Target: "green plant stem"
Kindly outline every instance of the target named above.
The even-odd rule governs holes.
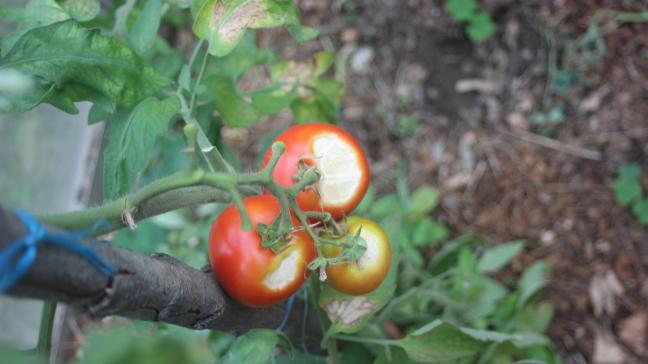
[[[237,205],[242,216],[242,226],[246,231],[253,228],[252,224],[243,205],[242,197],[237,188],[244,185],[253,185],[268,186],[287,199],[292,192],[289,188],[281,188],[272,179],[274,169],[285,148],[284,143],[278,142],[273,144],[271,158],[268,165],[262,170],[258,172],[231,175],[226,173],[218,172],[208,172],[198,169],[177,173],[157,180],[128,196],[115,200],[100,207],[79,211],[59,214],[39,215],[39,219],[46,224],[70,231],[76,231],[90,229],[98,220],[105,220],[110,225],[91,232],[95,236],[117,230],[125,226],[124,218],[125,214],[129,214],[136,220],[151,216],[143,213],[144,207],[159,196],[184,189],[201,186],[208,186],[214,188],[205,190],[202,201],[189,200],[185,202],[179,198],[169,204],[168,200],[163,207],[150,208],[158,214],[200,203],[214,201],[216,197],[220,197],[221,202],[225,202],[222,191],[227,192],[231,200]],[[306,218],[294,203],[294,207],[305,222]],[[311,236],[317,238],[315,234],[309,229]],[[222,194],[216,195],[216,190]],[[282,207],[287,210],[287,205]]]
[[[199,85],[202,80],[210,55],[206,52],[202,62],[200,70],[192,88],[190,101],[188,103],[178,80],[178,87],[175,93],[181,104],[180,113],[183,120],[186,124],[194,124],[198,129],[197,142],[201,152],[206,160],[210,170],[213,172],[218,171],[223,171],[229,174],[235,174],[235,171],[231,165],[229,165],[220,152],[209,140],[194,116],[195,112],[197,86]],[[197,43],[187,64],[187,68],[191,69],[204,42],[202,39]]]
[[[235,174],[234,168],[227,162],[218,149],[213,145],[211,143],[195,118],[195,109],[197,98],[197,87],[201,84],[210,56],[208,52],[205,52],[198,75],[191,90],[191,95],[189,104],[183,118],[188,123],[193,123],[198,126],[199,130],[198,141],[201,151],[212,167],[212,171],[217,170],[224,171],[230,174]],[[197,45],[192,58],[195,58],[197,52],[203,44],[199,42]]]
[[[319,238],[310,227],[306,216],[301,210],[298,206],[296,201],[294,197],[289,197],[289,204],[292,209],[294,214],[302,225],[303,225],[309,235],[315,243],[318,257],[323,257],[323,253],[321,249],[321,244],[319,243],[320,239]]]
[[[196,79],[193,87],[191,93],[191,97],[189,106],[192,111],[192,118],[195,114],[195,111],[197,91],[198,87],[202,81],[208,62],[210,56],[208,52],[205,52],[198,75]]]
[[[399,342],[396,340],[387,339],[371,338],[355,336],[339,334],[336,334],[331,337],[339,340],[355,342],[363,343],[368,344],[375,344],[385,346],[399,346]]]
[[[203,39],[200,39],[197,43],[192,52],[192,54],[187,64],[188,68],[191,69],[200,50],[205,42]]]
[[[209,168],[211,172],[220,171],[224,171],[230,174],[235,174],[234,169],[226,161],[218,149],[212,145],[196,119],[192,117],[193,112],[186,100],[182,92],[182,90],[178,89],[175,94],[181,105],[180,114],[186,125],[191,124],[196,126],[198,130],[197,141],[200,151],[207,162]]]
[[[329,354],[329,358],[332,364],[336,364],[339,363],[339,354],[337,348],[337,344],[336,340],[332,339],[329,339],[327,345],[327,350]]]
[[[101,229],[96,231],[96,235],[113,231],[124,226],[122,219],[122,215],[125,209],[134,209],[135,211],[145,202],[158,195],[171,190],[187,187],[200,185],[203,180],[205,173],[201,171],[190,171],[177,173],[157,180],[146,186],[139,191],[128,196],[113,201],[100,207],[79,211],[67,213],[37,216],[41,221],[49,225],[55,226],[65,230],[83,230],[91,228],[98,220],[106,220],[110,225],[110,229]],[[214,176],[211,185],[213,186],[222,178]],[[227,190],[228,184],[224,182],[222,189]]]
[[[49,362],[52,344],[52,333],[56,310],[56,304],[51,302],[44,302],[41,317],[37,347],[37,354],[47,362]]]
[[[270,183],[267,187],[269,192],[270,192],[278,198],[282,211],[280,217],[279,229],[291,227],[290,209],[288,198],[285,192],[281,189],[279,185],[275,183]]]
[[[109,203],[100,207],[79,211],[60,214],[43,215],[37,216],[41,221],[49,225],[72,231],[89,229],[99,220],[105,220],[110,224],[110,228],[97,230],[92,234],[99,235],[116,230],[125,226],[121,216],[127,211],[135,216],[140,212],[143,204],[164,193],[185,188],[199,186],[208,186],[213,187],[217,190],[229,192],[231,198],[238,204],[243,203],[236,187],[240,185],[253,184],[266,185],[268,180],[267,173],[260,173],[242,174],[234,176],[228,174],[215,172],[205,172],[201,170],[194,171],[180,172],[157,180],[146,186],[137,192]],[[178,200],[176,204],[169,204],[174,209],[191,206]],[[204,203],[214,200],[213,191],[211,196],[207,190],[204,197]],[[167,212],[171,210],[166,210],[159,213]],[[243,217],[244,222],[247,217]]]
[[[339,356],[337,348],[337,342],[333,339],[327,338],[327,334],[330,324],[324,311],[319,306],[319,299],[321,286],[317,276],[312,276],[308,285],[308,289],[310,292],[310,296],[313,297],[312,301],[316,311],[323,337],[321,346],[326,348],[329,354],[329,359],[332,364],[339,363]]]
[[[615,14],[615,21],[619,23],[638,22],[648,22],[648,11],[644,11],[635,13],[629,12],[620,12]]]

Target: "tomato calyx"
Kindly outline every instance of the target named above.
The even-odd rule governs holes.
[[[351,263],[355,262],[363,256],[367,249],[367,241],[361,236],[362,228],[361,228],[353,235],[346,235],[343,239],[338,241],[327,239],[320,239],[324,243],[342,247],[342,251],[336,256],[328,259],[329,265],[332,265],[346,263]]]
[[[309,264],[308,268],[312,270],[321,269],[325,269],[332,265],[348,263],[352,264],[358,261],[365,253],[368,247],[367,242],[361,235],[361,228],[354,234],[336,234],[329,237],[322,235],[319,236],[316,243],[329,245],[342,248],[339,254],[333,257],[318,257]]]
[[[279,217],[275,222],[269,225],[263,224],[261,223],[257,224],[257,232],[261,237],[262,243],[262,247],[270,249],[273,253],[277,254],[283,251],[290,240],[289,233],[290,235],[290,230],[286,230],[278,227],[275,223],[280,221]]]
[[[293,182],[297,183],[303,180],[306,174],[313,173],[317,175],[317,179],[321,178],[322,174],[317,166],[307,162],[313,159],[309,157],[304,157],[299,160],[297,172],[291,177]],[[314,184],[317,181],[313,181]]]

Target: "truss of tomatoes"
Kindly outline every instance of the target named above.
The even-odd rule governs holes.
[[[283,142],[286,147],[274,170],[273,176],[276,183],[288,187],[296,183],[296,176],[306,168],[317,168],[319,179],[315,186],[309,187],[299,192],[296,201],[302,211],[328,212],[336,220],[346,218],[347,235],[331,238],[340,242],[348,241],[348,236],[360,236],[367,247],[358,259],[328,266],[326,270],[328,284],[340,292],[355,295],[365,294],[377,288],[386,276],[391,258],[389,241],[384,231],[373,221],[357,216],[348,216],[361,201],[367,190],[370,178],[370,172],[366,155],[357,140],[342,128],[327,123],[311,123],[293,126],[287,129],[274,140]],[[294,228],[282,250],[277,253],[262,246],[262,239],[258,229],[259,224],[270,225],[280,216],[281,208],[279,202],[272,194],[266,194],[244,198],[243,204],[254,226],[253,230],[244,232],[238,208],[233,204],[227,207],[214,221],[209,236],[209,257],[216,279],[226,292],[237,301],[247,306],[258,307],[273,305],[288,298],[300,289],[310,275],[307,265],[317,257],[315,244],[306,231],[299,228],[300,224],[295,217],[291,215],[291,223]],[[323,252],[328,259],[340,255],[342,248],[324,243]],[[271,154],[270,149],[264,156],[262,167],[269,162]]]

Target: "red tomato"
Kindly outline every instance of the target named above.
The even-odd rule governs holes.
[[[347,219],[348,229],[348,235],[355,236],[360,230],[360,235],[367,244],[367,248],[362,256],[355,262],[338,264],[327,267],[326,272],[328,277],[327,282],[335,289],[346,294],[357,295],[369,293],[378,287],[387,275],[391,261],[391,250],[389,240],[383,229],[374,221],[358,216],[352,216]],[[323,249],[324,255],[329,258],[337,256],[341,251],[340,247],[324,244]],[[339,241],[344,241],[347,237],[341,237]]]
[[[270,195],[246,197],[243,202],[254,227],[252,231],[243,231],[241,227],[241,218],[236,205],[232,204],[223,211],[213,223],[209,237],[209,256],[211,265],[217,280],[227,293],[237,301],[248,306],[261,307],[275,304],[294,294],[305,282],[310,272],[305,266],[316,257],[316,251],[313,241],[304,230],[293,233],[286,249],[277,255],[269,249],[262,247],[262,240],[256,229],[258,223],[269,225],[279,216],[281,209],[277,199]],[[293,226],[299,225],[293,217]]]
[[[274,140],[284,142],[286,147],[285,152],[279,160],[274,172],[274,180],[282,186],[291,186],[296,182],[292,179],[298,172],[299,161],[303,160],[308,165],[316,166],[321,174],[320,179],[315,189],[306,189],[300,192],[297,197],[298,206],[303,210],[330,212],[335,220],[349,214],[360,202],[367,190],[370,178],[370,172],[368,162],[365,154],[357,140],[350,134],[338,126],[324,123],[312,123],[297,125],[289,128]],[[262,167],[267,164],[271,156],[271,148],[265,153]]]

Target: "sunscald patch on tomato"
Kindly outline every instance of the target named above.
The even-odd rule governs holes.
[[[321,203],[331,206],[343,206],[353,199],[355,195],[358,195],[363,187],[361,184],[363,180],[362,176],[363,170],[357,166],[362,165],[361,156],[356,153],[352,146],[346,143],[335,135],[324,135],[314,139],[313,144],[314,163],[319,169],[322,175],[318,185],[319,189]]]
[[[314,188],[302,190],[297,197],[297,203],[302,210],[321,211],[329,212],[336,219],[349,214],[358,204],[366,192],[369,184],[370,173],[366,156],[356,139],[342,128],[334,125],[322,123],[312,123],[293,126],[285,131],[274,140],[284,142],[286,148],[274,171],[274,180],[282,186],[292,186],[295,182],[294,177],[298,175],[300,160],[306,165],[316,167],[320,174],[320,179]],[[271,156],[271,150],[265,153],[263,167],[267,164]]]
[[[291,250],[287,256],[283,257],[278,267],[275,269],[267,273],[263,279],[262,283],[268,288],[274,290],[280,290],[284,288],[297,278],[299,271],[299,256],[297,250]]]
[[[289,242],[281,253],[276,254],[262,246],[262,240],[256,229],[259,223],[269,225],[280,215],[281,207],[276,197],[269,195],[245,197],[243,203],[254,226],[253,231],[242,231],[240,214],[234,203],[225,209],[213,223],[209,238],[209,256],[211,265],[217,280],[224,290],[239,303],[254,307],[261,307],[276,304],[293,294],[303,285],[310,273],[306,265],[316,257],[316,251],[313,241],[304,230],[297,231],[291,234]],[[297,219],[291,218],[293,226],[298,226]]]

